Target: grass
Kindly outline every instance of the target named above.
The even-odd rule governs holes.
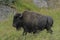
[[[32,11],[37,12],[44,15],[48,15],[52,17],[54,21],[54,24],[52,28],[53,32],[53,34],[52,35],[46,32],[46,30],[45,30],[41,32],[36,34],[37,35],[29,34],[29,32],[26,36],[26,39],[25,38],[25,36],[22,36],[23,29],[22,29],[19,31],[16,30],[12,25],[13,20],[13,16],[11,15],[8,20],[4,21],[1,21],[0,24],[0,40],[54,40],[60,40],[60,9],[40,9],[36,7],[34,7],[36,6],[26,0],[26,2],[22,0],[18,1],[20,0],[18,0],[15,4],[17,8],[18,11],[21,12],[25,10],[26,9],[30,9]],[[21,5],[21,3],[22,3],[22,4]]]

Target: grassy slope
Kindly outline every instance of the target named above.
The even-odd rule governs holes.
[[[54,32],[53,33],[51,36],[49,33],[46,33],[46,30],[41,32],[42,33],[39,33],[36,35],[29,34],[26,36],[26,40],[60,40],[60,10],[59,12],[60,9],[55,9],[57,10],[52,9],[46,10],[48,9],[40,9],[36,7],[29,1],[27,0],[25,1],[21,0],[23,1],[19,0],[21,1],[18,0],[15,4],[17,8],[17,10],[22,11],[26,9],[26,8],[31,10],[32,11],[38,12],[44,14],[44,15],[48,15],[52,17],[53,17],[54,21],[54,23],[53,28],[52,28]],[[15,31],[17,30],[13,27],[12,26],[12,22],[13,16],[11,15],[9,19],[6,21],[0,22],[0,40],[25,40],[25,37],[23,36],[22,35],[23,30],[22,32],[22,30],[18,31]]]
[[[34,5],[33,5],[32,1],[24,0],[18,0],[15,4],[17,8],[16,9],[20,12],[26,10],[37,11],[38,10],[39,12],[39,8],[38,8]]]

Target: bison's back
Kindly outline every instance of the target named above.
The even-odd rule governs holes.
[[[47,20],[48,19],[44,16],[40,14],[33,12],[26,11],[24,12],[23,13],[23,19],[25,24],[28,23],[33,26],[37,26],[38,24],[38,26],[45,25]]]

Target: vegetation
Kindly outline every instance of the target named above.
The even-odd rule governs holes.
[[[16,11],[17,9],[20,13],[21,12],[25,10],[37,11],[38,10],[39,12],[40,9],[35,6],[31,0],[30,1],[28,0],[17,0],[15,3]]]
[[[52,35],[46,32],[46,30],[42,31],[41,32],[36,34],[37,35],[29,34],[29,33],[25,36],[27,37],[23,36],[22,35],[23,29],[22,29],[19,31],[16,30],[12,25],[13,19],[13,15],[10,15],[9,19],[5,21],[1,21],[0,24],[0,40],[60,40],[60,10],[59,12],[60,9],[40,9],[36,7],[33,3],[30,2],[32,1],[26,0],[17,0],[14,5],[15,5],[16,9],[20,12],[22,12],[27,9],[31,10],[32,11],[37,12],[44,15],[48,15],[52,17],[54,21],[54,24],[52,28],[53,32],[53,34]]]

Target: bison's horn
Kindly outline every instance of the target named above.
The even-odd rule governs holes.
[[[22,13],[21,15],[18,17],[22,17]]]

